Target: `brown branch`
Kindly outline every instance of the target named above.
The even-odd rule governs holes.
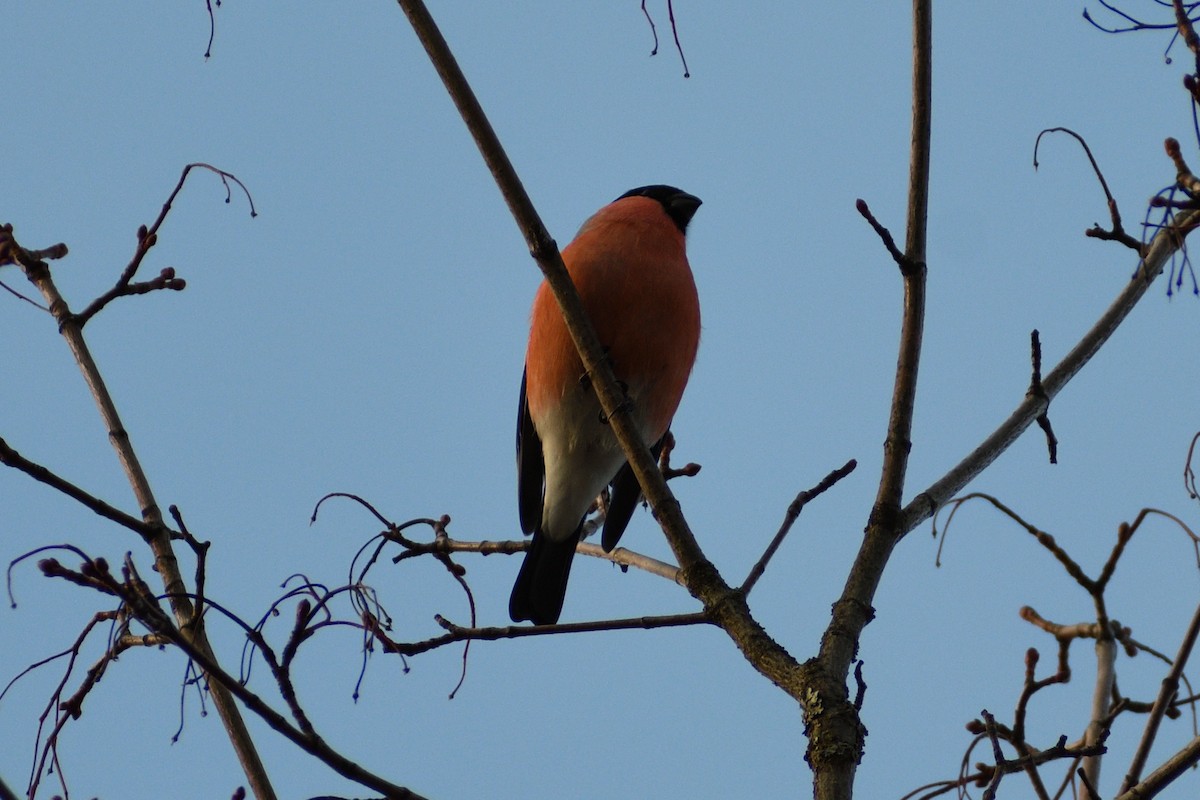
[[[1168,674],[1164,679],[1134,756],[1119,791],[1122,795],[1131,790],[1139,781],[1155,739],[1163,716],[1178,691],[1181,675],[1200,634],[1200,606],[1198,606],[1181,643],[1179,650]]]
[[[1142,781],[1119,794],[1114,800],[1143,800],[1154,796],[1200,762],[1200,737],[1195,737],[1183,748],[1164,762]]]
[[[171,542],[171,530],[165,525],[160,509],[109,391],[85,340],[82,327],[55,285],[46,262],[18,246],[15,250],[15,259],[30,282],[39,290],[59,325],[59,329],[73,355],[96,404],[113,447],[140,508],[143,521],[153,534],[146,539],[155,557],[155,568],[160,576],[178,622],[193,646],[207,655],[207,661],[216,662],[202,628],[190,626],[195,610],[187,598],[178,564]],[[224,688],[217,686],[212,689],[213,700],[257,800],[274,800],[275,795],[263,764],[231,694]],[[165,217],[170,205],[165,205],[157,224]]]
[[[419,655],[452,644],[476,640],[491,641],[538,636],[576,633],[638,629],[647,630],[668,627],[678,627],[713,623],[702,611],[685,614],[654,616],[542,625],[504,626],[477,628],[460,626],[439,615],[435,615],[435,621],[446,630],[446,634],[415,642],[404,642],[393,639],[378,625],[378,621],[369,615],[364,616],[364,624],[372,635],[378,639],[384,651],[405,656]]]
[[[1194,200],[1200,197],[1200,181],[1190,169],[1182,155],[1180,144],[1176,139],[1169,137],[1164,141],[1164,148],[1168,156],[1172,161],[1177,172],[1176,179],[1176,185],[1190,197]]]
[[[1200,212],[1189,210],[1179,215],[1174,225],[1162,228],[1152,239],[1146,256],[1139,264],[1146,279],[1129,281],[1093,326],[1042,381],[1047,400],[1052,400],[1101,348],[1133,308],[1144,296],[1167,262],[1183,245],[1183,232],[1188,231],[1200,220]],[[903,509],[901,530],[910,531],[930,516],[985,469],[1027,429],[1045,409],[1045,401],[1039,398],[1026,397],[999,427],[952,469],[912,499]]]
[[[231,201],[230,181],[236,183],[248,200],[252,218],[258,216],[252,198],[246,186],[234,175],[209,164],[197,162],[185,166],[175,187],[163,205],[158,216],[149,228],[143,225],[137,231],[138,242],[134,255],[112,288],[96,299],[74,318],[81,328],[97,313],[109,303],[120,297],[142,294],[161,289],[180,291],[186,287],[186,281],[175,276],[175,270],[170,267],[164,268],[158,277],[150,281],[131,283],[144,258],[157,242],[160,229],[192,169],[205,169],[218,175],[226,189],[226,204]]]
[[[666,531],[681,565],[686,569],[692,566],[710,568],[681,514],[678,502],[668,488],[650,452],[633,425],[632,413],[572,283],[562,262],[557,246],[543,224],[484,112],[433,19],[421,0],[398,0],[475,141],[559,305],[606,418],[623,449],[656,516]]]
[[[850,666],[857,656],[862,630],[874,616],[873,598],[896,542],[906,531],[900,511],[911,443],[912,424],[923,331],[925,303],[926,250],[932,103],[932,0],[913,0],[912,119],[905,248],[901,265],[904,294],[898,361],[885,441],[881,477],[862,543],[840,598],[833,605],[832,620],[823,635],[816,663],[822,677],[828,681],[820,698],[822,714],[806,716],[806,732],[810,738],[807,758],[814,771],[814,799],[835,800],[852,796],[855,770],[864,748],[865,730],[845,691]]]
[[[310,521],[315,521],[320,507],[326,500],[336,497],[350,498],[361,504],[388,528],[383,535],[385,539],[399,543],[405,550],[391,558],[393,563],[425,555],[438,555],[456,553],[478,553],[485,556],[495,554],[511,555],[527,551],[530,545],[528,540],[460,540],[442,534],[425,543],[404,537],[401,531],[415,524],[437,525],[440,521],[429,518],[418,518],[399,525],[392,523],[365,500],[352,493],[329,493],[318,502]],[[608,561],[623,567],[633,567],[664,578],[684,586],[678,567],[619,546],[609,553],[585,540],[577,544],[576,553]],[[681,474],[691,473],[685,468],[677,471]]]
[[[819,496],[853,471],[858,463],[852,458],[846,464],[830,473],[814,487],[800,492],[789,506],[784,520],[776,534],[758,561],[752,568],[740,588],[742,595],[748,595],[765,570],[769,562],[797,520],[807,503]]]
[[[1033,536],[1037,542],[1050,552],[1063,566],[1071,577],[1090,594],[1094,594],[1095,583],[1057,542],[1053,536],[1023,519],[1019,514],[993,496],[983,493],[971,493],[947,503],[950,513],[942,532],[944,538],[957,509],[970,500],[979,499],[986,501]],[[934,521],[934,533],[937,534],[936,515]]]
[[[648,449],[635,428],[631,412],[568,275],[556,245],[544,227],[487,118],[422,0],[398,0],[481,152],[553,294],[606,417],[678,561],[686,589],[701,602],[707,617],[726,631],[754,668],[798,701],[814,708],[832,709],[835,695],[845,696],[845,674],[839,682],[802,669],[800,664],[764,631],[751,614],[744,598],[727,584],[704,555]]]

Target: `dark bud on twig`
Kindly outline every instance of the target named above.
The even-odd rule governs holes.
[[[80,568],[80,573],[91,578],[101,578],[110,576],[109,566],[104,558],[98,558],[93,561],[84,561]]]
[[[57,559],[50,558],[38,561],[38,567],[41,572],[48,577],[56,577],[61,576],[66,573],[61,564]]]
[[[144,225],[140,225],[137,231],[137,237],[139,242],[145,239],[147,235],[148,231],[147,226],[143,224]]]

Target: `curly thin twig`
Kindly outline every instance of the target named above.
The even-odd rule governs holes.
[[[241,189],[248,201],[252,218],[258,216],[252,198],[246,186],[233,174],[206,163],[194,162],[185,166],[175,187],[163,205],[157,218],[150,227],[140,226],[137,233],[138,242],[134,255],[112,288],[96,299],[74,318],[80,327],[111,302],[119,297],[141,294],[160,289],[180,291],[185,288],[186,282],[176,277],[174,269],[169,267],[162,270],[159,276],[151,281],[131,283],[145,256],[158,241],[158,232],[192,169],[205,169],[218,175],[226,189],[226,204],[231,202],[230,180]]]
[[[1124,230],[1118,206],[1110,190],[1103,174],[1085,139],[1073,130],[1063,127],[1053,127],[1041,130],[1035,141],[1033,164],[1035,170],[1039,168],[1038,153],[1042,137],[1048,133],[1062,132],[1072,136],[1082,147],[1102,188],[1110,214],[1112,225],[1111,229],[1106,230],[1096,225],[1086,231],[1086,236],[1103,240],[1116,241],[1136,251],[1141,255],[1145,256],[1145,244],[1131,236]]]

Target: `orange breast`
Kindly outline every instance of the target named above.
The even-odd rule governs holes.
[[[632,196],[604,208],[584,225],[575,239],[561,254],[616,375],[626,387],[651,444],[665,432],[677,408],[697,353],[700,331],[700,314],[695,284],[686,257],[684,237],[653,199]],[[549,287],[543,282],[534,299],[527,364],[528,409],[536,425],[546,407],[561,402],[567,392],[578,389],[584,370]]]

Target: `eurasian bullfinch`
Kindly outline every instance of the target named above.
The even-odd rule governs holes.
[[[512,592],[509,609],[512,620],[551,625],[559,620],[572,561],[589,507],[606,486],[613,486],[601,541],[606,552],[616,546],[640,498],[640,488],[604,416],[550,288],[543,281],[533,300],[530,335],[518,409],[517,444],[519,516],[523,532],[534,534]],[[701,327],[697,293],[685,250],[685,230],[702,201],[672,186],[652,185],[631,190],[589,218],[561,256],[612,367],[630,402],[636,426],[657,457],[696,359]]]

